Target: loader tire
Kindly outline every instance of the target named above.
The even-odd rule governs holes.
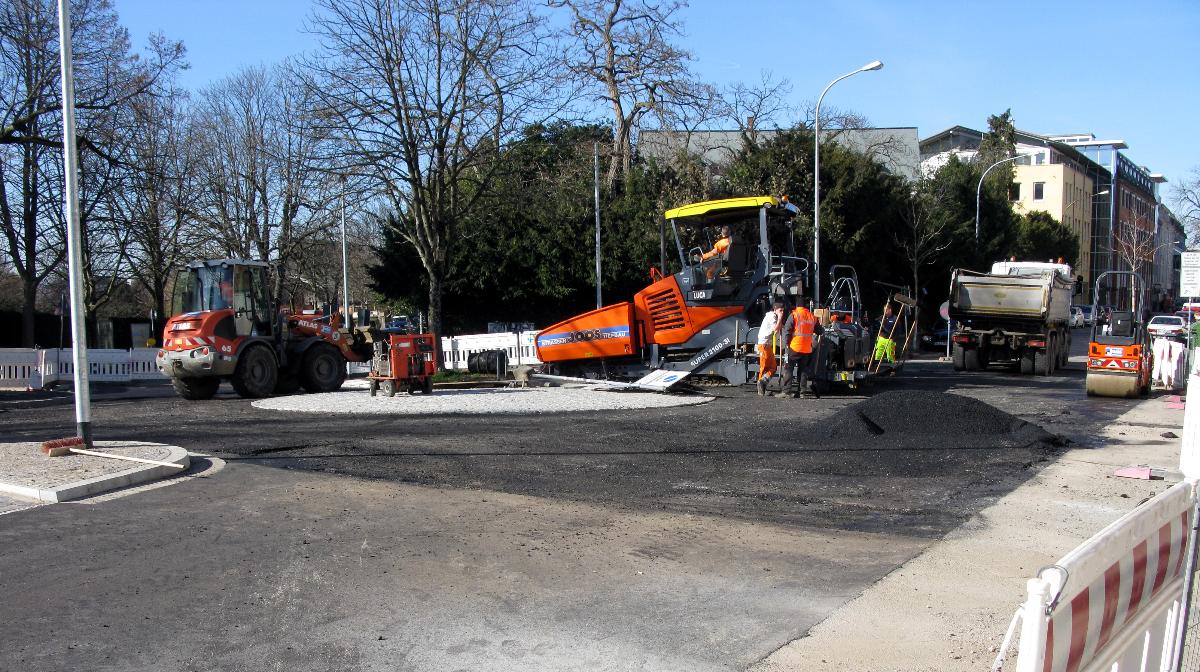
[[[207,400],[212,398],[218,390],[220,379],[215,377],[208,377],[204,378],[172,378],[172,385],[181,398],[188,400]]]
[[[340,352],[332,345],[322,343],[313,346],[305,353],[301,369],[301,383],[308,392],[330,392],[340,389],[345,379],[345,361]]]
[[[274,356],[265,346],[253,346],[240,354],[231,383],[238,395],[244,398],[261,398],[269,396],[275,389],[278,379],[278,367]]]

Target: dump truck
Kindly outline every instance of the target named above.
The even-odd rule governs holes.
[[[344,329],[338,315],[324,315],[314,310],[292,312],[275,304],[268,289],[268,263],[238,259],[194,261],[176,277],[172,303],[174,315],[164,325],[163,344],[156,357],[158,370],[170,378],[178,394],[188,400],[212,399],[223,379],[229,381],[240,397],[253,398],[297,392],[301,387],[311,392],[337,391],[345,380],[347,362],[364,362],[372,358],[372,348],[363,332]]]
[[[628,300],[566,319],[541,331],[534,342],[544,369],[536,375],[547,378],[601,381],[642,389],[664,391],[688,378],[700,382],[739,385],[753,380],[757,363],[754,334],[776,297],[792,303],[801,299],[808,271],[808,261],[796,255],[795,206],[771,195],[693,203],[666,211],[660,227],[660,266],[651,269],[651,284]],[[666,259],[666,230],[672,233],[679,271],[669,274]]]
[[[981,370],[994,363],[1007,363],[1024,374],[1049,375],[1067,363],[1071,346],[1070,309],[1074,284],[1070,265],[1060,263],[1007,261],[994,263],[989,274],[964,269],[952,271],[948,315],[959,323],[952,337],[954,370]]]

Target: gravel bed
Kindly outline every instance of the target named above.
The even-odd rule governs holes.
[[[452,414],[480,415],[495,414],[533,414],[592,411],[607,411],[688,406],[708,403],[713,397],[694,395],[673,395],[644,392],[632,392],[556,387],[544,388],[493,388],[450,390],[436,390],[432,395],[399,393],[393,399],[383,395],[372,397],[367,393],[365,381],[348,381],[344,389],[334,393],[306,394],[268,398],[253,402],[254,407],[268,410],[325,413],[405,415]]]
[[[25,487],[54,488],[77,482],[146,466],[135,462],[84,455],[70,454],[58,457],[48,457],[40,451],[40,442],[21,442],[17,443],[0,443],[0,482]],[[96,441],[94,447],[96,451],[146,459],[165,460],[171,456],[171,446],[153,443],[121,441]]]

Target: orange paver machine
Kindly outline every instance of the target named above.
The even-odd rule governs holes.
[[[666,211],[660,227],[660,266],[651,269],[651,284],[626,302],[611,305],[570,318],[541,331],[536,338],[537,355],[544,364],[543,376],[615,381],[643,389],[664,390],[688,378],[739,385],[753,379],[756,366],[754,333],[775,297],[800,300],[808,271],[808,261],[796,255],[794,219],[799,210],[784,199],[761,196],[701,202]],[[668,275],[667,230],[673,235],[678,262],[672,259]]]

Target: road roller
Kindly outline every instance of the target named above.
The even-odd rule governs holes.
[[[1088,396],[1130,398],[1149,393],[1152,367],[1152,351],[1142,312],[1144,285],[1140,275],[1131,271],[1109,271],[1102,274],[1096,279],[1093,310],[1094,319],[1088,350],[1086,389]],[[1102,284],[1111,276],[1114,280],[1120,276],[1129,276],[1128,298],[1124,295],[1126,288],[1120,288],[1121,299],[1127,298],[1127,307],[1114,310],[1101,318],[1099,302]]]

